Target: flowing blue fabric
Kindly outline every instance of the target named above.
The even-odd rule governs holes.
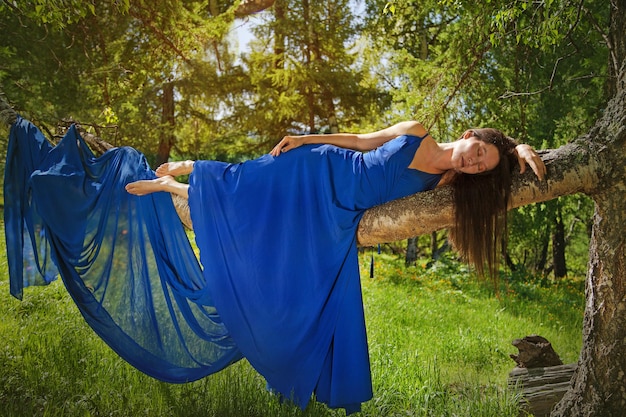
[[[168,382],[183,382],[195,380],[220,370],[242,357],[213,306],[201,269],[169,196],[163,192],[140,198],[127,193],[124,187],[128,182],[155,177],[143,156],[132,148],[115,148],[96,159],[73,126],[56,147],[50,146],[38,129],[26,120],[19,118],[11,128],[4,185],[5,209],[5,224],[11,293],[17,297],[22,297],[22,288],[27,285],[49,282],[59,271],[64,283],[87,322],[103,340],[132,365],[149,375]],[[34,280],[34,270],[41,278]]]
[[[435,187],[441,176],[408,169],[422,138],[412,136],[401,136],[366,154],[328,145],[299,147],[275,158],[269,155],[239,164],[227,164],[211,161],[197,161],[190,177],[189,204],[206,281],[221,316],[242,353],[266,379],[271,388],[304,407],[314,392],[318,401],[353,412],[372,396],[371,380],[357,256],[356,229],[366,208]]]
[[[138,197],[130,195],[123,188],[128,182],[155,177],[141,154],[130,148],[115,148],[96,158],[73,127],[55,148],[50,145],[32,123],[20,118],[11,129],[5,176],[5,225],[12,295],[21,297],[24,286],[49,283],[58,272],[88,324],[123,358],[144,373],[168,382],[192,381],[218,371],[245,356],[266,379],[271,390],[305,408],[313,393],[318,401],[353,412],[372,396],[371,379],[356,246],[356,226],[367,208],[437,186],[440,176],[408,169],[422,138],[403,135],[366,154],[326,145],[300,147],[275,158],[268,155],[239,164],[197,161],[190,179],[189,203],[202,265],[201,269],[167,192]]]

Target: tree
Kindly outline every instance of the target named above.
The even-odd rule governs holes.
[[[251,51],[245,58],[245,67],[249,71],[252,89],[251,112],[245,127],[273,143],[286,132],[327,132],[337,130],[339,125],[343,131],[359,123],[361,119],[374,113],[379,102],[377,89],[370,86],[367,71],[356,61],[357,55],[353,47],[358,32],[348,0],[303,1],[279,0],[274,5],[273,14],[265,14],[265,20],[253,29],[257,39],[251,43]]]

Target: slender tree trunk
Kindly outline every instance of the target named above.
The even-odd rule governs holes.
[[[512,271],[516,271],[517,270],[517,266],[511,257],[507,247],[506,239],[502,239],[501,245],[502,255],[505,261],[505,265]]]
[[[315,123],[315,100],[313,88],[311,85],[306,85],[304,93],[307,104],[307,122],[310,133],[317,133],[317,129]],[[313,38],[313,32],[312,25],[308,25],[308,29],[305,33],[304,62],[307,68],[310,69],[314,58],[314,53],[312,52],[313,46],[312,42]],[[311,9],[309,0],[302,0],[303,14],[303,18],[305,22],[311,22]]]
[[[174,86],[173,82],[168,82],[163,85],[162,108],[161,134],[156,161],[157,166],[168,161],[170,156],[170,152],[175,140],[173,132],[175,124]]]
[[[565,228],[563,223],[561,209],[557,199],[557,208],[555,218],[555,222],[552,237],[553,267],[555,279],[564,278],[567,274],[567,269],[565,255]]]
[[[405,265],[407,266],[414,265],[417,259],[417,252],[418,254],[417,246],[417,242],[418,238],[416,237],[412,237],[407,240],[407,246],[405,260]]]
[[[278,23],[275,31],[274,32],[274,54],[275,58],[274,65],[275,69],[284,69],[285,39],[285,30],[284,26],[285,12],[285,7],[284,0],[277,0],[275,4],[274,11],[275,19]]]
[[[535,271],[539,271],[543,273],[546,269],[547,260],[548,256],[550,229],[549,225],[544,225],[545,229],[541,235],[541,250],[539,254],[539,258],[537,260],[535,264]]]

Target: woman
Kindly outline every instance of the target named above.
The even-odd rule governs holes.
[[[460,251],[481,269],[485,261],[491,273],[495,269],[498,238],[502,229],[499,225],[508,204],[511,167],[518,159],[523,173],[527,162],[541,180],[545,175],[545,167],[531,147],[518,145],[494,129],[469,130],[453,143],[436,143],[418,122],[403,122],[374,133],[289,136],[283,138],[268,155],[239,164],[227,164],[211,161],[187,161],[164,164],[155,171],[159,178],[128,183],[125,190],[138,196],[165,191],[188,198],[205,278],[215,301],[216,308],[238,347],[254,367],[265,377],[272,389],[304,406],[313,392],[320,402],[354,411],[372,396],[356,247],[356,229],[363,212],[369,207],[448,183],[456,187],[457,224],[452,234]],[[178,183],[173,176],[191,173],[189,185]],[[478,198],[471,198],[474,190],[480,193]]]
[[[306,144],[327,144],[358,151],[370,151],[399,136],[406,135],[424,137],[422,144],[416,151],[409,168],[424,172],[443,175],[438,185],[450,184],[455,188],[456,224],[451,230],[451,237],[458,251],[474,265],[482,276],[485,264],[490,274],[494,275],[497,264],[498,239],[506,232],[506,216],[511,182],[510,167],[517,160],[520,166],[520,172],[524,174],[527,162],[541,181],[545,178],[545,165],[530,145],[518,144],[495,129],[475,129],[466,131],[458,141],[451,143],[437,144],[420,123],[410,121],[400,123],[383,130],[366,134],[345,134],[286,136],[269,153],[274,157]],[[130,183],[126,188],[131,193],[139,195],[156,191],[167,191],[188,199],[188,185],[174,181],[174,176],[191,174],[193,167],[193,160],[162,164],[155,172],[160,179]],[[475,178],[463,174],[481,174],[481,177]]]

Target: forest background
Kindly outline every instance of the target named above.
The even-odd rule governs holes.
[[[169,159],[215,159],[235,162],[265,153],[285,134],[379,129],[401,120],[413,119],[422,122],[438,141],[456,140],[469,127],[492,126],[538,148],[556,148],[585,131],[595,122],[609,94],[606,87],[608,54],[605,31],[610,13],[603,1],[561,1],[363,0],[278,0],[268,9],[255,15],[248,47],[239,49],[237,32],[251,18],[234,16],[239,2],[178,0],[126,1],[33,0],[18,2],[0,1],[0,84],[16,109],[53,137],[62,121],[76,121],[114,146],[131,145],[143,151],[154,166]],[[516,209],[511,215],[509,239],[504,258],[510,270],[524,270],[550,278],[585,274],[593,203],[580,194]],[[439,254],[446,247],[445,230],[408,241],[407,262]],[[392,251],[405,251],[405,243],[387,245]]]

